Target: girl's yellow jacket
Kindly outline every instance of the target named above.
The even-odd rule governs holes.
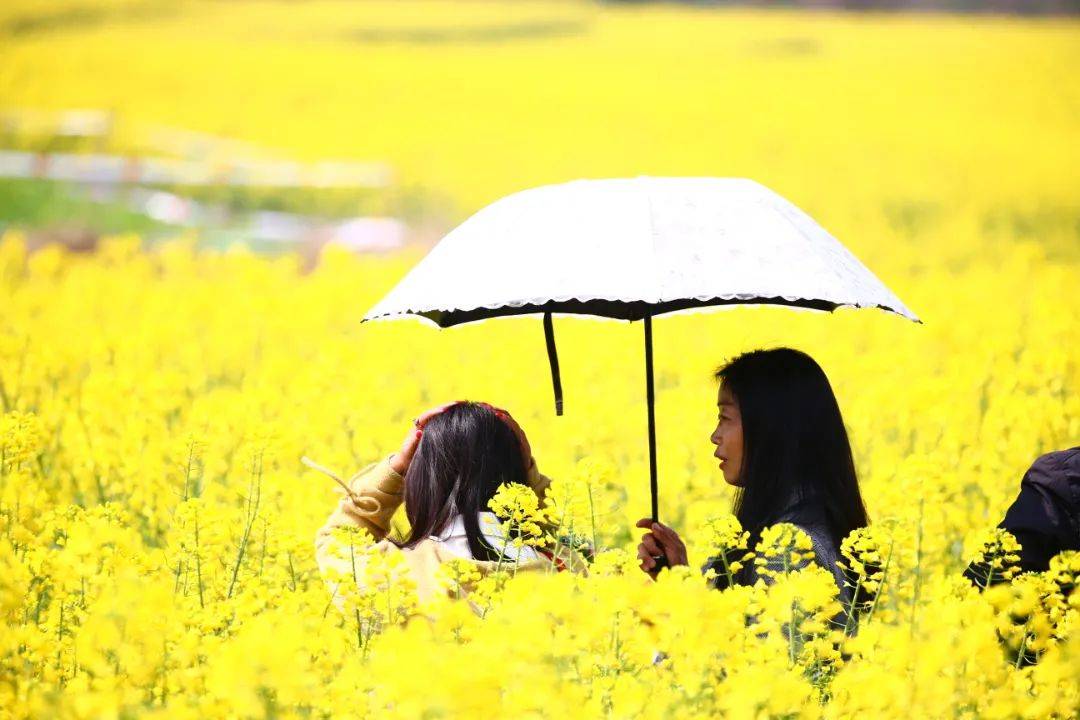
[[[339,488],[342,498],[323,526],[316,533],[315,554],[321,572],[334,594],[334,601],[341,609],[343,597],[337,586],[351,577],[360,586],[365,585],[364,568],[358,567],[349,550],[334,530],[343,526],[359,527],[370,533],[375,546],[363,550],[389,554],[399,554],[406,564],[410,578],[416,583],[418,601],[422,603],[433,598],[437,593],[446,593],[446,583],[438,576],[439,567],[447,561],[464,559],[450,551],[436,538],[427,538],[411,548],[401,548],[388,538],[392,517],[403,501],[404,478],[391,467],[388,457],[357,472],[347,483],[350,494]],[[580,555],[564,548],[554,560],[543,553],[538,559],[519,562],[515,572],[529,572],[563,570],[584,573],[587,565]],[[528,483],[542,502],[551,480],[539,472],[534,459],[528,471]],[[499,567],[497,562],[466,559],[482,576]]]

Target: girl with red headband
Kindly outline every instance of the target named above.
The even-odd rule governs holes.
[[[482,576],[510,563],[520,572],[585,568],[579,555],[564,551],[558,559],[538,548],[509,544],[497,517],[488,510],[488,503],[502,484],[515,483],[531,487],[542,505],[550,479],[539,472],[525,433],[508,412],[484,403],[460,401],[433,409],[418,417],[396,453],[360,471],[347,483],[340,481],[346,492],[316,537],[316,559],[338,597],[334,579],[351,575],[362,585],[362,573],[353,573],[350,555],[341,551],[335,528],[349,526],[363,528],[372,535],[378,552],[402,554],[421,602],[444,590],[437,575],[440,565],[454,559],[472,563]],[[410,530],[404,538],[390,538],[391,518],[403,503]]]

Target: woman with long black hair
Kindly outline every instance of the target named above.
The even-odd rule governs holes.
[[[794,524],[806,533],[813,543],[814,561],[832,573],[842,594],[846,594],[843,573],[837,563],[841,541],[852,531],[869,523],[859,488],[851,448],[838,403],[823,369],[808,355],[792,348],[749,351],[717,369],[719,421],[711,436],[725,481],[737,488],[733,510],[744,529],[750,532],[752,548],[765,527],[780,523]],[[647,518],[636,523],[647,530],[637,550],[641,569],[655,578],[663,557],[668,565],[688,565],[685,545],[673,529]],[[748,563],[734,576],[737,584],[752,584],[758,579],[754,563]]]
[[[401,555],[421,602],[444,590],[438,573],[441,565],[454,559],[470,562],[480,576],[511,565],[518,572],[584,568],[584,560],[567,548],[556,558],[541,548],[514,545],[511,530],[506,530],[487,505],[502,485],[520,485],[533,491],[540,506],[551,480],[539,472],[527,437],[510,413],[487,404],[461,401],[438,407],[416,418],[398,452],[361,470],[339,489],[344,495],[316,536],[316,558],[321,571],[339,602],[338,584],[344,579],[362,586],[367,582],[353,552],[343,547],[338,527],[364,529],[378,553]],[[409,531],[399,538],[391,535],[391,519],[402,504],[408,521]]]

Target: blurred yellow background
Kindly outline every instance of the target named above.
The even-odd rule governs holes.
[[[1014,498],[1020,476],[1037,454],[1080,443],[1080,26],[1076,19],[547,2],[155,2],[7,1],[0,9],[0,146],[17,164],[48,154],[182,157],[217,168],[243,161],[350,162],[388,168],[386,181],[337,189],[297,187],[158,188],[211,205],[337,218],[378,217],[401,221],[407,242],[398,252],[356,253],[326,242],[335,232],[257,253],[240,244],[209,244],[214,218],[198,227],[143,218],[124,197],[27,176],[0,180],[0,400],[2,404],[0,607],[13,631],[0,656],[20,684],[0,686],[0,704],[17,717],[159,713],[164,717],[328,715],[341,701],[406,717],[429,692],[441,694],[423,709],[468,716],[478,696],[509,718],[526,713],[521,697],[553,697],[549,712],[637,716],[686,706],[685,687],[717,686],[692,701],[706,715],[750,688],[796,688],[775,716],[819,716],[818,688],[764,645],[738,667],[746,680],[719,679],[691,622],[670,648],[676,669],[652,667],[657,640],[641,617],[703,623],[741,617],[743,597],[673,586],[645,596],[637,577],[589,580],[574,596],[589,612],[576,613],[559,578],[527,597],[559,614],[560,637],[506,615],[465,630],[473,649],[442,634],[389,636],[385,658],[446,659],[446,682],[418,689],[355,656],[351,626],[323,613],[328,600],[310,553],[310,539],[335,500],[328,480],[299,466],[303,453],[344,473],[395,449],[419,410],[462,396],[510,408],[529,434],[540,466],[569,494],[589,488],[601,546],[634,550],[633,522],[649,510],[641,327],[576,319],[556,319],[567,412],[555,418],[540,321],[524,317],[438,331],[410,322],[359,324],[359,320],[443,232],[487,203],[522,188],[581,177],[660,175],[746,176],[774,189],[804,209],[857,255],[926,323],[922,326],[873,310],[819,315],[766,307],[658,319],[655,327],[661,516],[687,535],[693,564],[709,553],[701,528],[728,508],[731,495],[711,457],[716,365],[746,349],[788,344],[811,353],[829,374],[848,425],[870,514],[896,547],[882,619],[837,682],[831,717],[1000,713],[1007,717],[1076,706],[1076,641],[1035,675],[999,663],[991,610],[952,585],[978,539]],[[498,678],[465,676],[480,665],[523,677],[546,667],[544,692],[498,695]],[[254,451],[263,497],[254,536],[244,534]],[[190,550],[192,516],[215,530],[207,549]],[[652,615],[628,601],[697,603]],[[620,607],[631,653],[615,650]],[[195,592],[193,561],[206,564]]]
[[[873,251],[898,235],[906,243],[930,244],[960,218],[992,232],[1015,226],[1064,250],[1074,250],[1080,168],[1076,139],[1080,85],[1073,70],[1080,58],[1080,23],[1071,19],[1021,19],[998,16],[901,15],[561,2],[115,2],[14,2],[0,8],[0,111],[94,109],[111,113],[113,127],[99,149],[134,153],[147,146],[146,128],[169,126],[234,138],[299,161],[338,158],[389,163],[399,188],[416,188],[452,223],[505,193],[582,176],[703,175],[752,177],[797,202],[858,253]],[[889,237],[870,236],[865,219],[882,218]],[[43,139],[16,133],[10,144],[41,147]]]

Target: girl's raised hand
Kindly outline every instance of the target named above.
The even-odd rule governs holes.
[[[426,411],[414,420],[414,425],[403,441],[399,451],[393,454],[390,459],[390,464],[393,470],[401,476],[405,475],[422,437],[424,427],[430,419],[438,415],[459,402],[455,401]]]

